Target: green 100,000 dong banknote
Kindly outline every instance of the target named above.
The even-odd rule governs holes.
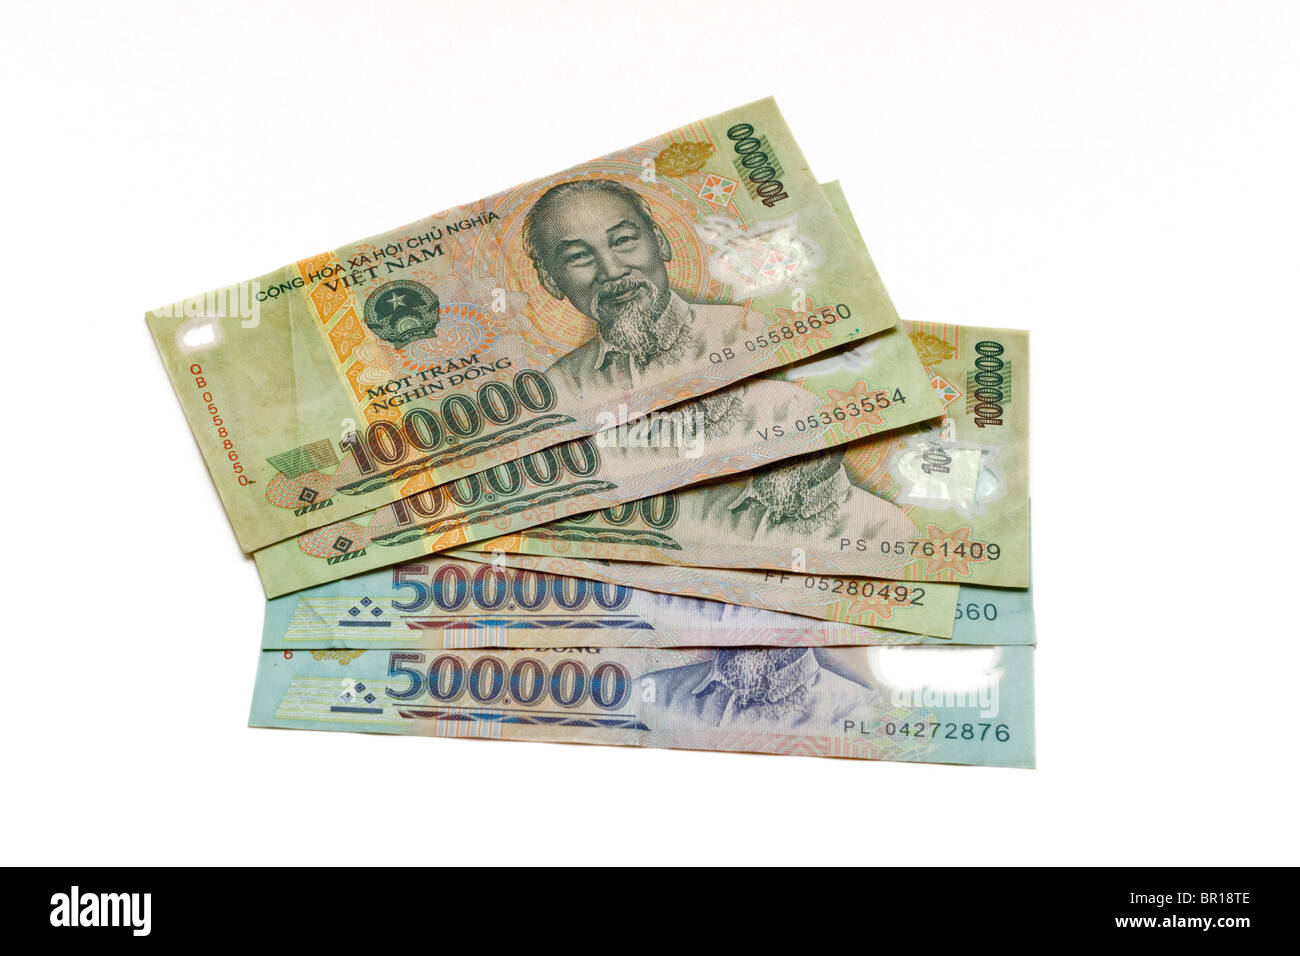
[[[897,316],[874,270],[855,250],[774,103],[766,99],[686,126],[630,148],[234,285],[154,311],[148,325],[242,547],[250,551],[684,400],[890,328]],[[806,295],[819,311],[812,324],[791,304]]]
[[[270,597],[589,511],[613,508],[676,489],[938,417],[942,407],[908,337],[896,327],[854,345],[725,388],[639,420],[535,453],[418,493],[371,512],[335,523],[254,552],[260,575]],[[671,513],[651,519],[671,522]],[[810,316],[791,320],[802,327]],[[654,500],[672,506],[672,497]]]
[[[1025,332],[945,325],[915,325],[909,332],[945,413],[942,423],[916,426],[770,466],[736,478],[666,493],[658,498],[565,519],[475,545],[474,550],[721,568],[758,569],[1021,588],[1029,585],[1028,412],[1028,338]]]
[[[444,651],[402,650],[262,650],[250,718],[251,726],[757,752],[1020,767],[1034,766],[1032,647],[712,648],[708,649],[570,648]]]
[[[612,582],[587,575],[577,577],[511,566],[500,566],[444,556],[435,554],[423,560],[303,590],[267,602],[262,645],[263,649],[540,647],[573,645],[656,647],[869,645],[945,641],[904,631],[871,628],[638,587],[635,579]],[[1004,625],[989,636],[970,626],[957,628],[956,638],[971,637],[970,643],[1032,643],[1032,613],[1020,615],[1002,597],[1019,593],[1002,591],[962,620],[991,617]],[[653,573],[679,570],[657,566],[639,566]],[[948,605],[949,631],[956,609]],[[546,559],[506,556],[532,562]]]
[[[784,463],[737,480],[671,494],[664,499],[582,516],[475,546],[480,550],[704,567],[810,572],[821,590],[826,574],[1023,587],[1029,585],[1028,398],[1028,334],[1002,330],[930,325],[908,329],[946,414],[942,424],[860,442],[846,448],[837,468],[834,455]],[[861,254],[870,258],[839,183],[828,183],[823,188]],[[865,623],[834,601],[816,613],[827,618]]]

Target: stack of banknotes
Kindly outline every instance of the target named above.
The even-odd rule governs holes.
[[[968,325],[900,321],[837,183],[819,184],[773,100],[763,100],[230,287],[151,311],[147,322],[242,548],[253,555],[268,599],[249,722],[268,727],[708,749],[1025,767],[1034,763],[1033,646],[1028,487],[1028,333]]]

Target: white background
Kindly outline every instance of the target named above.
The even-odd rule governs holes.
[[[4,560],[0,856],[7,864],[501,862],[538,858],[564,862],[1117,863],[1297,862],[1296,444],[1299,8],[1288,3],[872,3],[760,2],[271,4],[5,4],[3,179]],[[241,555],[142,320],[145,310],[343,244],[768,94],[775,95],[819,178],[840,178],[897,307],[906,319],[1029,328],[1033,337],[1033,467],[1039,769],[1034,771],[252,730],[246,724],[264,603],[253,564]]]

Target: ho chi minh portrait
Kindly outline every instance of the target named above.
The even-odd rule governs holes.
[[[845,721],[869,722],[883,697],[870,685],[846,678],[824,666],[813,648],[743,648],[717,650],[708,660],[646,673],[641,679],[655,689],[647,713],[661,729],[714,727],[720,729],[786,733],[810,727],[824,732],[842,727]]]
[[[764,317],[740,305],[691,303],[670,287],[667,268],[674,252],[662,228],[657,224],[647,201],[631,188],[612,180],[594,179],[563,182],[548,189],[527,212],[523,228],[523,243],[540,282],[550,295],[569,302],[597,325],[594,337],[555,362],[549,370],[578,395],[637,386],[642,376],[656,369],[694,366],[712,352],[737,344],[742,332],[762,329]]]
[[[805,543],[819,550],[833,548],[839,540],[909,540],[916,532],[916,526],[903,509],[856,486],[845,468],[846,447],[838,446],[779,462],[729,480],[689,490],[689,522],[715,532],[719,541],[747,541],[758,547],[787,548],[793,543]]]

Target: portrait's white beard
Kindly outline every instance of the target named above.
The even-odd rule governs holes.
[[[791,706],[802,706],[804,696],[795,692],[797,688],[787,683],[802,675],[778,675],[779,668],[796,661],[806,651],[801,648],[783,649],[747,649],[719,651],[716,660],[718,669],[736,696],[738,706],[749,706],[760,704],[768,706],[779,706],[785,701],[790,701]]]
[[[722,437],[729,433],[730,427],[743,403],[743,397],[746,390],[743,386],[732,386],[700,397],[678,407],[675,411],[680,416],[685,440],[691,441]]]
[[[751,486],[755,494],[767,509],[767,521],[774,524],[790,524],[801,533],[809,533],[832,523],[839,518],[842,503],[834,497],[835,485],[828,478],[827,462],[820,455],[809,461],[799,462],[758,473],[753,476]]]
[[[597,294],[594,301],[594,309],[601,336],[610,347],[628,354],[641,366],[647,365],[651,359],[663,349],[663,344],[653,332],[655,324],[667,306],[669,294],[667,289],[660,296],[650,283],[630,276],[608,282]],[[634,289],[639,290],[637,295],[625,301],[616,302],[611,299]]]

